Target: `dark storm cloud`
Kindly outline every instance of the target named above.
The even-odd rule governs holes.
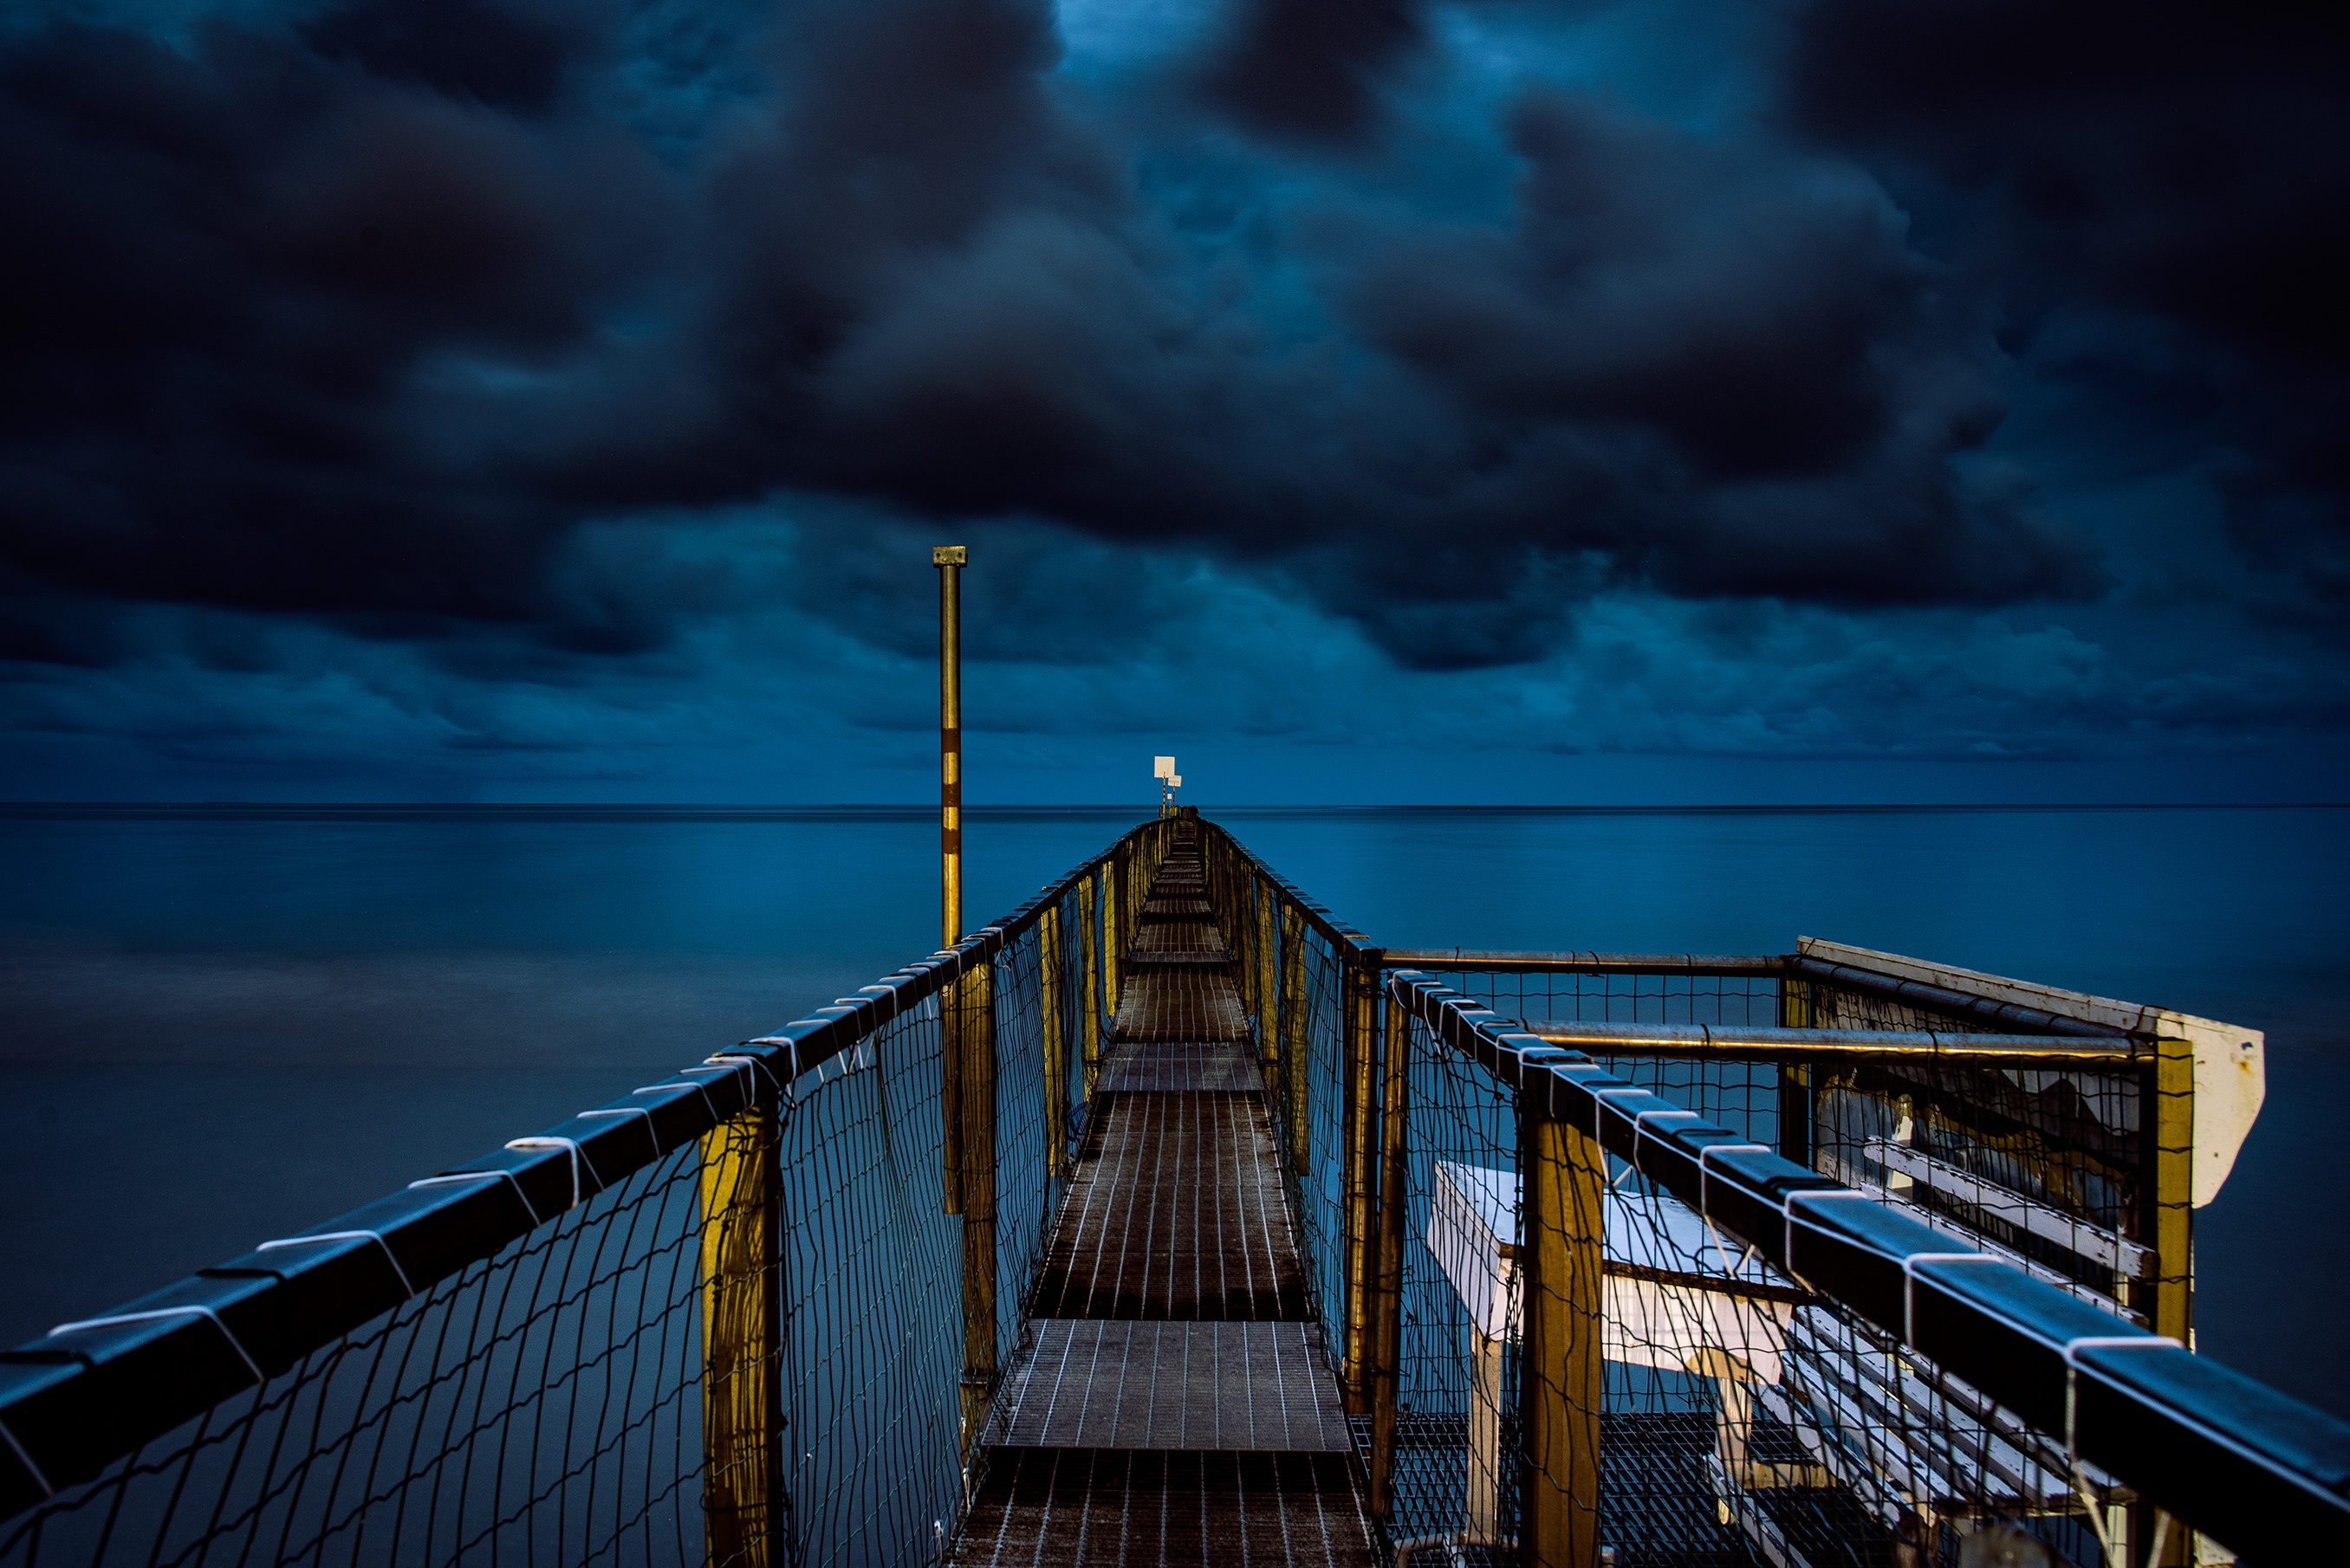
[[[411,49],[391,81],[273,37],[216,30],[193,59],[135,36],[60,26],[0,58],[0,298],[6,348],[0,380],[5,549],[17,572],[67,592],[317,613],[508,618],[537,614],[533,580],[570,517],[498,471],[450,470],[410,383],[429,355],[452,348],[527,358],[563,352],[591,328],[598,301],[654,253],[663,192],[629,138],[587,121],[537,126],[480,101],[414,89],[406,74],[430,66],[429,51]],[[546,67],[546,55],[484,66],[473,87],[508,86]]]
[[[1440,670],[1534,659],[1566,635],[1577,603],[1611,586],[1851,607],[1992,604],[2095,593],[2106,568],[2035,509],[2029,477],[1966,464],[2000,425],[2015,369],[1998,330],[2079,285],[2281,355],[2278,328],[2218,305],[2245,255],[2185,230],[2199,186],[2165,195],[2176,222],[2135,213],[2158,134],[2114,129],[2099,151],[2033,152],[2080,117],[2158,118],[2170,67],[2126,56],[2070,101],[2058,79],[1893,92],[1860,80],[1889,60],[1918,76],[1968,23],[1936,7],[1804,13],[1787,56],[1793,118],[1813,142],[1927,170],[1952,226],[1995,210],[2012,261],[1916,244],[1904,213],[1848,157],[1688,130],[1527,75],[1499,113],[1506,210],[1466,220],[1378,161],[1433,115],[1468,143],[1492,133],[1484,109],[1391,110],[1433,63],[1431,10],[1273,0],[1236,5],[1157,84],[1071,90],[1051,9],[1035,0],[807,0],[735,33],[732,57],[648,69],[629,16],[527,0],[350,0],[283,27],[210,26],[182,52],[131,33],[60,26],[19,35],[0,52],[1,587],[18,657],[104,663],[106,605],[168,601],[323,619],[364,637],[432,645],[486,627],[572,658],[644,652],[723,594],[694,572],[578,543],[588,524],[809,495],[807,561],[839,568],[883,518],[1031,520],[1102,541],[1096,587],[1120,581],[1118,546],[1182,546],[1237,561],[1355,619],[1403,663]],[[2273,429],[2242,447],[2246,541],[2303,550],[2317,432]],[[1215,238],[1138,167],[1234,144],[1202,182],[1241,215]],[[2256,250],[2314,234],[2280,213],[2297,182],[2271,171],[2227,193]],[[2254,155],[2324,109],[2306,104],[2225,127]],[[1187,119],[1126,112],[1124,95],[1192,104]],[[1037,618],[1087,592],[1064,575]]]
[[[574,60],[594,49],[609,20],[591,5],[533,5],[484,0],[361,0],[310,17],[296,30],[303,41],[324,58],[358,64],[387,79],[415,82],[455,99],[470,99],[526,114],[543,114],[553,109],[565,88]]]
[[[1418,0],[1242,0],[1226,24],[1228,29],[1199,69],[1195,86],[1204,101],[1257,134],[1314,145],[1356,146],[1369,138],[1382,119],[1384,89],[1426,41],[1425,6]]]
[[[1371,336],[1475,410],[1481,433],[1535,443],[1572,431],[1580,446],[1531,472],[1526,511],[1571,496],[1561,515],[1525,528],[1529,542],[1569,541],[1641,566],[1666,584],[1699,594],[1770,593],[1834,603],[1989,601],[2083,588],[2094,580],[2079,553],[2037,527],[2014,494],[1962,492],[1945,460],[1979,444],[2004,413],[1989,326],[1941,273],[1908,253],[1899,214],[1866,182],[1718,145],[1555,91],[1523,99],[1511,113],[1512,142],[1527,168],[1513,225],[1402,239],[1365,273],[1357,313]]]
[[[2135,406],[2141,441],[2200,443],[2213,448],[2235,537],[2255,557],[2298,569],[2305,586],[2333,607],[2350,597],[2350,315],[2339,299],[2350,267],[2350,52],[2339,17],[2324,6],[2272,4],[2226,7],[2096,4],[2052,8],[1999,0],[1884,5],[1832,0],[1804,12],[1790,39],[1785,93],[1793,123],[1816,141],[1869,157],[1925,217],[1928,244],[1997,277],[2011,340],[2026,344],[2049,317],[2088,307],[2134,316],[2137,344],[2070,367],[2108,405]],[[2151,405],[2145,380],[2149,338],[2163,345],[2170,408]]]

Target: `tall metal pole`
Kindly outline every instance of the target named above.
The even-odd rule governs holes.
[[[940,571],[940,637],[941,785],[942,948],[952,948],[962,937],[962,896],[961,823],[962,753],[960,681],[961,645],[960,606],[960,572],[967,563],[966,545],[934,546],[932,566]]]
[[[940,644],[941,784],[942,948],[951,949],[961,940],[962,914],[961,850],[960,572],[968,556],[965,546],[935,546],[931,557],[941,581]],[[961,983],[941,999],[941,1099],[943,1208],[948,1214],[963,1214],[965,1170],[962,1044],[963,1038],[963,993]]]

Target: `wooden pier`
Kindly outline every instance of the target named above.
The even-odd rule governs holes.
[[[1188,822],[1151,889],[1129,950],[1121,954],[1118,1024],[1101,1061],[1095,1109],[1047,1253],[1021,1351],[988,1424],[979,1488],[952,1560],[963,1564],[1085,1565],[1147,1563],[1371,1564],[1376,1559],[1336,1380],[1310,1305],[1273,1137],[1263,1061],[1214,920],[1196,839]]]

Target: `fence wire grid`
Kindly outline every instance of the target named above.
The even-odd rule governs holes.
[[[1617,1564],[1866,1565],[1956,1563],[1968,1536],[2000,1529],[2031,1535],[2060,1563],[2094,1565],[2132,1528],[2130,1490],[2068,1457],[2063,1435],[2034,1428],[1849,1311],[1782,1274],[1614,1155],[1539,1158],[1509,1087],[1413,1019],[1403,1036],[1409,1054],[1409,1196],[1390,1539],[1450,1537],[1470,1559],[1515,1560],[1521,1468],[1597,1505],[1590,1525]],[[1708,1051],[1599,1054],[1607,1071],[1688,1109],[2127,1317],[2146,1258],[2142,1065],[2011,1067],[1991,1059],[1853,1050],[1766,1057]],[[1430,975],[1534,1031],[1566,1023],[1818,1027],[1777,977],[1700,973],[1462,971]],[[1521,1429],[1528,1180],[1548,1181],[1548,1209],[1605,1237],[1596,1279],[1573,1272],[1538,1286],[1578,1324],[1566,1337],[1598,1356],[1544,1355],[1546,1404],[1586,1440],[1545,1443]],[[1953,1034],[1982,1032],[1912,1008],[1898,1027]],[[1569,1448],[1599,1456],[1595,1477],[1556,1475]],[[1884,1010],[1835,1015],[1879,1033],[1896,1025]]]
[[[702,1069],[756,1081],[741,1110],[709,1109],[699,1134],[607,1183],[570,1141],[571,1207],[544,1221],[515,1172],[484,1168],[430,1180],[508,1180],[530,1226],[271,1376],[0,1525],[0,1566],[127,1563],[898,1564],[938,1560],[987,1471],[985,1434],[1004,1368],[1024,1365],[1050,1235],[1100,1096],[1163,1071],[1166,1040],[1209,1043],[1201,1084],[1260,1078],[1306,1293],[1386,1547],[1441,1545],[1455,1563],[1518,1561],[1534,1529],[1565,1529],[1578,1563],[1918,1568],[1976,1560],[1986,1542],[2084,1568],[2158,1555],[2168,1519],[2048,1427],[1995,1400],[1852,1305],[1794,1276],[1578,1127],[1544,1118],[1503,1077],[1537,1056],[1466,1055],[1408,1005],[1412,970],[1611,1073],[1742,1141],[1950,1239],[1951,1252],[2001,1258],[2069,1296],[2064,1311],[2187,1338],[2191,1303],[2182,1116],[2193,1091],[2165,1041],[2016,1034],[1950,992],[1947,1007],[1804,959],[1473,955],[1393,963],[1208,823],[1180,827],[1201,875],[1148,897],[1180,828],[1168,818],[1139,828],[1002,925]],[[1150,968],[1230,977],[1198,985],[1120,986]],[[2028,1400],[1950,1342],[1939,1350]]]
[[[1016,920],[983,974],[964,973],[787,1083],[760,1065],[756,1103],[608,1187],[574,1168],[577,1204],[339,1338],[0,1526],[0,1564],[523,1563],[889,1564],[934,1561],[962,1505],[972,1386],[1014,1355],[1092,1078],[1082,1048],[1105,1037],[1104,950],[1120,856],[1144,878],[1166,834],[1154,824],[1116,848]],[[993,1017],[993,1117],[966,1081],[954,1106],[942,1054],[969,1023],[974,994]],[[965,1263],[975,1218],[993,1230],[993,1354],[974,1356]],[[962,1214],[948,1212],[949,1120],[960,1108],[962,1144],[993,1139],[992,1194],[964,1175]]]

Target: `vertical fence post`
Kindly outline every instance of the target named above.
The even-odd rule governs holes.
[[[1280,1064],[1288,1111],[1288,1143],[1292,1169],[1302,1176],[1307,1170],[1310,1128],[1307,1117],[1308,1075],[1306,1042],[1308,1013],[1304,974],[1304,910],[1285,898],[1282,903],[1282,977],[1280,1008]]]
[[[1816,1113],[1814,1064],[1809,1061],[1781,1060],[1777,1067],[1777,1110],[1779,1154],[1783,1158],[1810,1168],[1813,1165]],[[1779,981],[1778,1023],[1782,1028],[1799,1029],[1811,1027],[1810,985],[1806,981],[1784,978]]]
[[[2152,1331],[2193,1346],[2193,1181],[2194,1061],[2192,1042],[2183,1039],[2158,1039],[2151,1069],[2142,1080],[2152,1102],[2140,1114],[2150,1152],[2147,1234],[2154,1247],[2156,1275],[2151,1290],[2140,1295]],[[2174,1521],[2165,1532],[2160,1559],[2147,1556],[2147,1568],[2182,1568],[2194,1561],[2193,1532]],[[2127,1551],[2132,1561],[2149,1550],[2156,1525],[2156,1509],[2142,1501],[2129,1510]]]
[[[1372,950],[1357,950],[1344,964],[1344,1096],[1343,1136],[1346,1299],[1345,1341],[1341,1364],[1342,1397],[1347,1415],[1367,1415],[1371,1402],[1373,1276],[1378,1265],[1378,1028],[1381,999],[1379,955]]]
[[[1389,996],[1385,999],[1385,1035],[1378,1192],[1378,1231],[1372,1295],[1370,1509],[1374,1519],[1388,1519],[1391,1512],[1399,1375],[1400,1316],[1405,1241],[1408,1225],[1410,1019]]]
[[[1124,846],[1118,846],[1102,868],[1104,1005],[1108,1025],[1114,1033],[1120,1000],[1121,961],[1121,904],[1124,883]]]
[[[964,1213],[964,1178],[967,1161],[963,1140],[965,1129],[963,1044],[965,1033],[960,979],[948,983],[938,995],[941,1049],[941,1100],[942,1209],[949,1216]]]
[[[2187,1344],[2191,1329],[2192,1260],[2193,1046],[2189,1040],[2157,1040],[2150,1084],[2153,1104],[2141,1118],[2151,1133],[2151,1233],[2158,1272],[2148,1305],[2149,1327]]]
[[[963,1143],[962,1269],[965,1361],[962,1379],[962,1452],[969,1461],[995,1384],[997,1366],[997,1284],[995,1137],[996,1064],[993,962],[980,962],[968,971],[957,983],[962,1027]]]
[[[702,1506],[707,1562],[743,1568],[777,1568],[789,1555],[788,1542],[777,1539],[785,1521],[782,1440],[780,1168],[777,1106],[772,1093],[702,1137],[699,1195],[703,1222],[699,1239],[704,1372],[702,1386],[704,1461]]]
[[[1266,1087],[1274,1106],[1279,1106],[1278,1075],[1282,1059],[1279,1026],[1279,1003],[1275,966],[1278,961],[1279,944],[1276,909],[1269,882],[1261,873],[1253,875],[1256,922],[1257,986],[1259,1045],[1262,1054],[1260,1068],[1265,1076]]]
[[[1077,885],[1077,916],[1081,970],[1083,1096],[1089,1103],[1096,1091],[1099,1075],[1102,1038],[1102,981],[1096,877],[1089,872]]]
[[[1602,1206],[1607,1158],[1592,1129],[1538,1115],[1522,1103],[1519,1139],[1522,1190],[1520,1417],[1522,1462],[1519,1468],[1520,1539],[1523,1561],[1533,1568],[1596,1568],[1599,1562],[1600,1422],[1602,1392]]]
[[[1063,1012],[1065,961],[1061,935],[1060,905],[1057,899],[1041,911],[1037,929],[1041,1035],[1045,1085],[1048,1176],[1065,1177],[1069,1169],[1068,1128],[1069,1101],[1066,1040]]]

